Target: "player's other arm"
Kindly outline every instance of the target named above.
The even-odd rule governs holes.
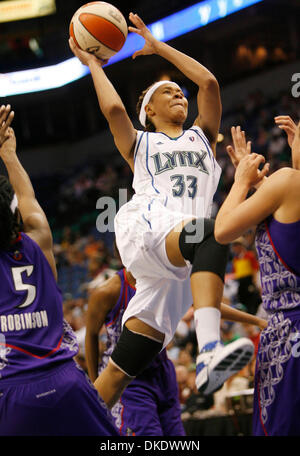
[[[238,322],[242,323],[246,323],[257,326],[261,329],[264,329],[267,325],[267,321],[254,315],[252,315],[246,312],[238,310],[222,302],[221,303],[220,308],[221,314],[221,318],[228,321]],[[192,318],[193,316],[193,306],[188,311],[185,317]]]
[[[145,55],[156,54],[166,59],[178,68],[184,75],[198,86],[198,94],[197,98],[198,108],[198,115],[195,124],[199,126],[204,132],[208,139],[214,152],[217,140],[219,129],[222,109],[221,102],[219,85],[217,79],[209,70],[194,59],[166,44],[155,39],[140,17],[136,14],[130,13],[129,18],[135,27],[129,27],[129,31],[137,33],[145,39],[145,45],[143,49],[134,53],[133,58],[140,55]]]
[[[18,199],[18,206],[23,222],[24,230],[31,238],[35,240],[42,250],[50,264],[55,278],[57,278],[56,266],[52,248],[53,248],[52,234],[46,217],[44,212],[36,199],[34,190],[29,177],[19,160],[16,153],[16,139],[13,129],[9,127],[6,132],[8,136],[6,140],[2,145],[0,154],[7,170],[9,179]]]
[[[135,142],[137,133],[128,115],[124,105],[113,85],[107,77],[102,67],[108,61],[101,61],[93,55],[78,48],[75,44],[72,38],[70,38],[69,43],[71,49],[74,54],[83,64],[88,66],[90,70],[97,95],[100,108],[108,123],[116,145],[120,153],[129,164],[133,171],[133,159]]]
[[[194,59],[164,43],[158,41],[156,46],[157,50],[157,54],[166,59],[176,66],[184,75],[198,86],[197,103],[198,111],[198,115],[194,123],[201,128],[207,137],[213,150],[215,151],[219,129],[222,109],[219,85],[217,80],[213,74],[204,66]]]
[[[107,316],[116,304],[120,291],[120,285],[121,285],[119,277],[116,275],[111,278],[100,287],[92,291],[88,301],[88,306],[86,328],[85,345],[85,349],[88,373],[93,383],[98,376],[99,352],[99,333],[104,323]]]
[[[203,75],[203,83],[200,83],[197,96],[198,114],[194,124],[199,126],[202,129],[209,141],[215,157],[216,155],[216,147],[220,125],[222,110],[220,91],[219,85],[217,80],[206,68],[201,65],[201,72]]]
[[[195,83],[198,87],[197,102],[198,114],[194,124],[202,129],[210,144],[215,155],[216,151],[216,147],[220,124],[222,109],[219,84],[214,75],[204,66],[194,59],[164,43],[158,42],[157,47],[157,54],[165,58],[176,66],[184,75]]]
[[[242,323],[246,323],[258,326],[260,329],[264,329],[267,325],[267,321],[256,316],[233,308],[228,305],[221,303],[221,317],[225,320],[238,322]]]

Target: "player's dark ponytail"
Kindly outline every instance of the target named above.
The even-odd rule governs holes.
[[[10,206],[14,196],[14,191],[8,179],[4,176],[0,176],[0,250],[9,250],[11,246],[12,241],[17,237],[20,230],[20,224],[18,218],[18,211],[17,208],[13,215]]]
[[[136,110],[138,115],[139,116],[141,108],[145,95],[148,91],[151,86],[152,88],[152,85],[150,86],[142,92],[139,98],[136,106]],[[155,132],[156,131],[156,127],[155,126],[149,119],[147,115],[146,116],[146,124],[145,131],[151,132]]]

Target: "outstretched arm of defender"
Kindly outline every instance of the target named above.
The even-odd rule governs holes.
[[[226,148],[228,154],[235,169],[243,158],[251,154],[251,141],[246,141],[246,136],[244,131],[242,131],[240,126],[235,127],[231,127],[231,131],[233,142],[233,146],[229,145]],[[257,190],[267,179],[266,175],[265,177],[254,186]]]
[[[237,322],[242,323],[246,323],[257,326],[262,330],[267,327],[267,321],[254,315],[248,313],[234,308],[222,302],[221,303],[220,308],[221,314],[221,318],[227,321]],[[192,311],[193,313],[193,308],[191,307],[188,312]],[[192,314],[190,318],[194,317],[192,312]]]
[[[116,145],[120,153],[133,169],[133,154],[136,137],[136,132],[131,121],[128,116],[127,112],[121,99],[114,87],[106,75],[102,67],[106,62],[100,60],[92,54],[81,50],[75,45],[74,40],[70,37],[69,44],[71,49],[74,54],[83,64],[88,66],[91,72],[101,111],[107,120]]]
[[[229,243],[244,233],[251,227],[258,224],[264,220],[270,215],[275,213],[284,204],[293,204],[297,198],[299,193],[298,175],[299,171],[294,170],[290,168],[282,168],[271,175],[259,188],[252,196],[246,199],[249,190],[258,180],[262,180],[268,171],[268,167],[266,164],[261,172],[258,168],[259,164],[264,162],[264,158],[256,154],[252,154],[241,160],[236,172],[235,181],[226,199],[218,212],[215,225],[215,236],[217,241],[224,244]]]
[[[166,44],[155,39],[140,17],[136,14],[130,13],[129,18],[135,27],[129,27],[129,31],[136,33],[145,39],[145,44],[143,48],[133,54],[133,58],[142,55],[147,55],[156,54],[166,59],[178,68],[186,77],[192,81],[199,87],[197,99],[198,105],[198,115],[195,124],[200,127],[208,138],[214,151],[218,135],[222,110],[219,85],[214,75],[206,68],[194,59]]]
[[[29,177],[19,160],[16,153],[16,140],[13,128],[7,127],[7,138],[0,149],[0,155],[6,167],[10,182],[15,192],[18,199],[18,207],[22,217],[25,232],[38,243],[48,260],[56,279],[57,277],[56,267],[52,249],[52,234],[46,217],[35,196],[34,190]]]
[[[235,127],[233,125],[231,128],[231,133],[233,142],[233,146],[229,145],[226,148],[228,154],[234,167],[236,168],[243,157],[249,155],[251,152],[251,141],[246,142],[246,138],[245,133],[240,126]]]
[[[222,318],[225,320],[238,322],[243,323],[247,323],[249,324],[258,326],[260,329],[264,329],[267,325],[267,321],[256,316],[257,315],[252,315],[246,312],[240,311],[231,307],[231,306],[221,303],[221,308],[220,306],[221,314]]]

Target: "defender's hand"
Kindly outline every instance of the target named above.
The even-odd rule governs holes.
[[[253,153],[252,154],[245,156],[240,162],[236,170],[235,177],[235,182],[243,183],[247,185],[249,189],[253,186],[257,185],[258,183],[262,181],[269,171],[269,163],[265,164],[261,172],[259,169],[260,164],[265,163],[265,158],[261,155]]]
[[[293,141],[294,139],[297,126],[291,118],[290,116],[279,116],[275,117],[275,122],[280,129],[284,130],[287,135],[288,143],[290,147],[292,147]]]
[[[243,157],[249,155],[251,152],[251,141],[246,142],[245,132],[241,130],[240,126],[236,127],[232,126],[231,131],[233,142],[233,148],[230,144],[226,149],[228,154],[234,167],[237,167],[239,163]]]

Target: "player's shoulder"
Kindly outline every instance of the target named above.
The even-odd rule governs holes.
[[[22,231],[19,236],[19,240],[22,244],[22,248],[28,253],[41,255],[42,251],[41,248],[34,238],[32,237],[31,233],[26,233]]]
[[[208,143],[208,139],[205,134],[201,127],[196,123],[193,124],[193,125],[189,127],[186,131],[194,131],[197,135],[203,139],[204,137]]]
[[[291,187],[300,185],[300,171],[292,168],[287,167],[283,167],[274,172],[267,180],[266,182],[269,182],[269,184],[275,187],[283,189],[284,188],[288,186],[292,186]]]
[[[200,126],[196,123],[195,123],[186,130],[186,132],[191,132],[195,133],[198,138],[199,139],[203,142],[205,143],[206,147],[208,147],[212,150],[213,150],[212,145],[209,139]]]
[[[148,140],[149,142],[148,133],[148,132],[144,130],[136,130],[136,140],[134,146],[133,152],[134,158],[134,160],[138,152],[138,150],[144,147],[146,147],[147,143]]]
[[[283,178],[286,178],[292,176],[299,175],[299,170],[293,169],[295,168],[287,167],[282,167],[273,173],[274,176],[279,176]]]
[[[204,134],[203,131],[200,126],[196,123],[194,123],[194,124],[190,126],[187,130],[193,130]]]
[[[107,301],[111,300],[115,300],[115,298],[119,296],[122,284],[120,276],[117,273],[108,279],[102,284],[96,288],[91,292],[91,296],[95,299],[107,300]]]

